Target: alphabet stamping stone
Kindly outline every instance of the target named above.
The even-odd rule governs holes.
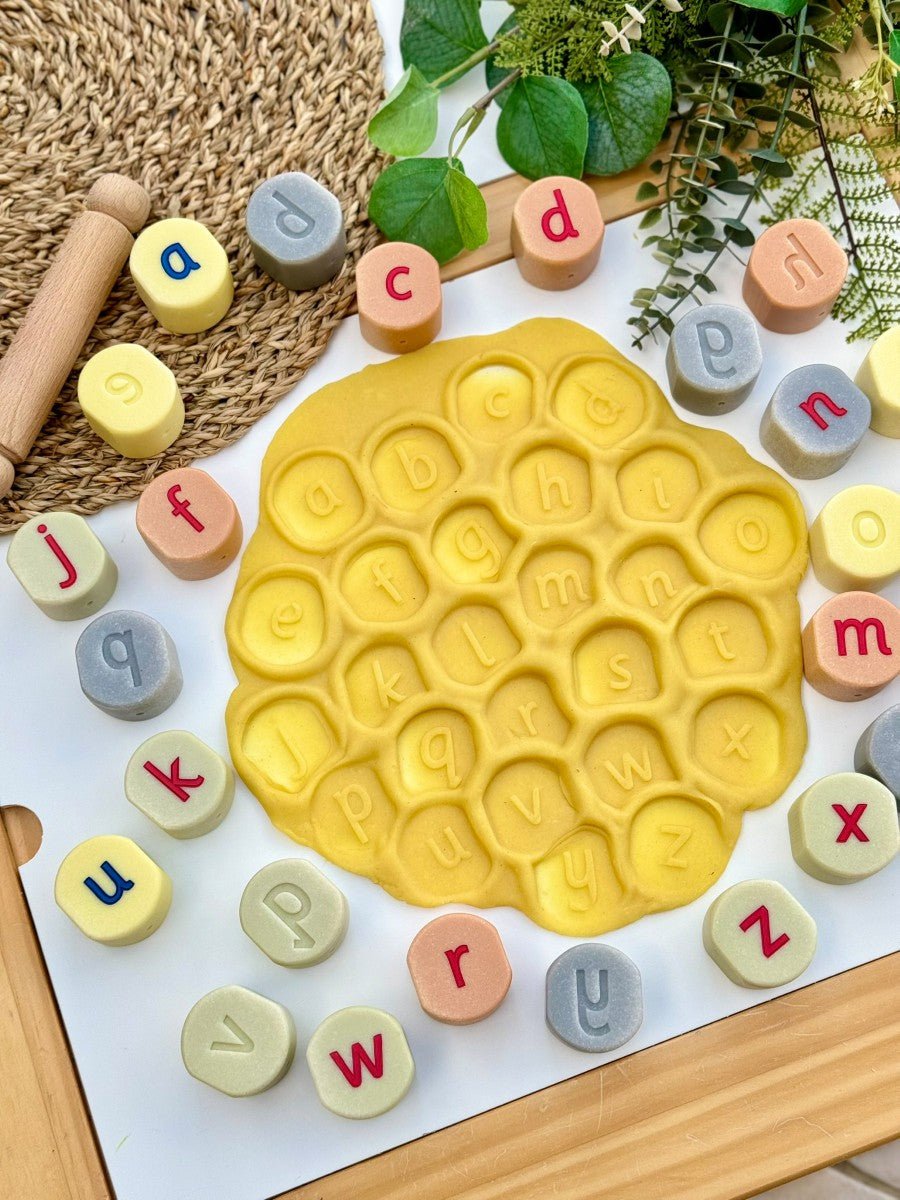
[[[824,364],[811,364],[792,371],[780,382],[762,416],[760,427],[761,444],[788,474],[800,479],[818,479],[836,472],[848,461],[869,427],[871,405],[866,395],[838,368]]]
[[[255,874],[244,890],[240,905],[240,920],[242,928],[267,956],[280,965],[294,968],[310,966],[327,959],[342,942],[347,931],[349,912],[346,899],[337,887],[309,861],[300,859],[285,859],[267,865]]]
[[[866,729],[858,740],[854,756],[854,769],[875,778],[888,787],[896,799],[900,803],[900,703],[881,713]]]
[[[287,172],[267,180],[254,191],[247,208],[246,226],[256,263],[264,271],[287,288],[298,291],[315,288],[331,279],[340,271],[346,252],[346,239],[342,212],[336,196],[313,178],[301,172]]]
[[[461,1025],[482,1020],[495,1011],[507,995],[512,979],[511,968],[498,931],[488,920],[471,913],[449,913],[434,919],[421,929],[411,943],[407,956],[407,964],[420,1003],[429,1016],[446,1023]]]
[[[813,328],[828,316],[844,284],[848,267],[847,255],[824,225],[811,219],[791,219],[776,223],[765,231],[752,247],[743,282],[743,299],[753,314],[765,328],[782,333],[799,333]]]
[[[233,299],[233,282],[225,250],[209,230],[200,222],[183,218],[170,218],[150,225],[134,243],[129,260],[131,272],[139,295],[161,325],[172,333],[187,334],[201,332],[215,325],[226,313]]]
[[[125,836],[103,835],[83,841],[66,855],[57,873],[54,892],[57,904],[85,935],[106,945],[121,946],[135,943],[149,936],[159,928],[169,911],[172,893],[171,878],[133,841]]]
[[[133,246],[133,234],[144,224],[150,209],[150,197],[143,187],[122,175],[106,174],[94,183],[85,202],[86,211],[77,216],[0,364],[0,497],[8,493],[14,478],[13,465],[27,456]]]
[[[170,446],[182,432],[185,414],[180,391],[173,373],[163,362],[140,344],[121,344],[105,348],[91,357],[80,373],[78,383],[78,399],[88,423],[95,432],[120,454],[129,458],[146,458],[154,456]]]
[[[77,668],[82,691],[91,702],[109,715],[125,720],[143,720],[159,715],[173,703],[181,691],[182,677],[175,644],[160,623],[146,614],[131,610],[114,610],[100,615],[85,628],[78,640],[75,651]]]
[[[395,354],[405,353],[421,347],[432,341],[440,331],[442,316],[441,282],[438,263],[427,251],[415,245],[401,242],[391,242],[375,247],[360,258],[356,271],[358,313],[361,333],[376,348]]]
[[[373,1007],[355,1006],[340,1010],[327,1017],[316,1030],[309,1042],[306,1057],[320,1102],[329,1110],[345,1118],[364,1119],[380,1115],[397,1105],[407,1093],[414,1079],[414,1062],[402,1027],[394,1016]]]
[[[193,734],[183,730],[168,730],[154,735],[141,744],[130,759],[125,772],[124,786],[127,799],[159,827],[174,837],[184,839],[200,836],[217,827],[230,810],[234,792],[234,775],[229,763]]]
[[[674,400],[691,411],[707,415],[716,415],[731,411],[742,403],[750,393],[762,367],[762,354],[755,322],[742,309],[720,304],[701,306],[678,320],[669,342],[666,363],[669,384]]]
[[[887,437],[900,438],[900,325],[895,325],[880,335],[870,348],[855,377],[855,383],[868,395],[872,406],[871,429],[875,432]]]
[[[847,701],[865,699],[886,687],[900,672],[900,611],[886,598],[864,591],[853,591],[830,597],[814,614],[802,632],[803,668],[806,679],[816,690],[833,699]]]
[[[34,517],[19,529],[11,541],[7,555],[7,564],[31,599],[48,616],[56,620],[78,620],[97,612],[113,594],[117,585],[118,573],[115,563],[82,516],[73,513],[55,512]]]
[[[815,922],[794,897],[779,883],[769,880],[747,880],[733,885],[720,894],[708,909],[704,919],[702,932],[704,948],[727,977],[741,987],[772,988],[791,982],[808,968],[815,954],[817,935]]]
[[[790,808],[788,818],[792,853],[799,866],[810,875],[827,883],[840,884],[855,882],[877,873],[892,861],[900,848],[896,803],[893,795],[885,785],[867,775],[842,771],[820,779],[803,792]]]
[[[579,180],[564,176],[552,176],[532,182],[519,196],[514,206],[511,228],[511,244],[520,273],[527,282],[546,290],[563,290],[576,286],[589,276],[596,266],[600,256],[605,228],[596,197],[591,187]]]
[[[182,1029],[181,1052],[186,1069],[196,1079],[231,1097],[245,1097],[263,1092],[282,1079],[293,1062],[296,1046],[296,1028],[290,1012],[281,1004],[239,985],[228,985],[216,989],[200,999],[189,1012]]]
[[[608,1052],[625,1044],[638,1032],[643,1020],[643,1004],[640,972],[631,959],[614,947],[596,943],[583,943],[566,951],[551,964],[546,976],[546,1021],[553,1033],[573,1048],[590,1052]]]
[[[826,503],[810,528],[809,539],[810,561],[816,576],[823,585],[836,592],[860,589],[872,592],[880,591],[900,573],[900,495],[892,489],[873,484],[860,484],[841,490]]]
[[[174,575],[187,580],[207,579],[223,571],[233,560],[240,549],[243,533],[241,520],[233,499],[209,474],[196,468],[184,467],[161,473],[145,488],[138,502],[136,513],[137,528],[148,548]]]

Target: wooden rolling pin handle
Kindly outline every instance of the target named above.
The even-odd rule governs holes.
[[[150,197],[143,187],[122,175],[108,174],[97,180],[86,197],[86,211],[77,216],[0,364],[0,498],[8,493],[14,478],[13,465],[27,456],[81,350],[131,250],[134,235],[149,215]]]

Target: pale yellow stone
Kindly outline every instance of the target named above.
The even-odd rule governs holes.
[[[78,383],[78,399],[85,416],[92,429],[119,453],[128,458],[146,458],[154,456],[170,446],[182,432],[185,415],[180,390],[171,369],[143,347],[136,344],[121,344],[104,349],[92,356],[80,373]]]
[[[230,810],[234,793],[234,774],[230,764],[196,736],[185,730],[168,730],[154,735],[139,746],[127,764],[124,785],[127,799],[159,827],[175,838],[188,839],[206,834],[218,826]]]
[[[900,494],[888,488],[872,484],[861,484],[842,490],[826,503],[811,527],[809,537],[810,560],[816,576],[823,585],[836,592],[855,590],[878,592],[900,572]]]
[[[129,264],[138,294],[162,326],[173,333],[186,334],[204,331],[217,323],[226,313],[233,299],[233,282],[225,250],[201,222],[182,218],[171,218],[151,224],[137,237],[130,255]]]
[[[872,406],[870,427],[874,432],[893,438],[900,438],[900,325],[896,325],[879,336],[869,350],[855,377],[855,383],[868,396]]]
[[[803,973],[811,963],[816,947],[816,926],[811,916],[781,884],[768,880],[749,880],[734,885],[719,895],[706,912],[703,925],[703,946],[723,972],[734,982],[744,987],[773,988],[789,983]]]
[[[791,806],[788,816],[792,853],[799,866],[809,874],[825,882],[837,884],[855,882],[877,873],[891,862],[900,848],[900,836],[895,798],[888,788],[874,778],[852,772],[841,772],[822,778],[808,788]]]
[[[57,904],[88,937],[103,944],[121,946],[141,941],[157,930],[167,915],[171,903],[172,885],[169,877],[131,838],[115,835],[101,835],[82,842],[65,857],[56,876],[55,897]]]
[[[284,859],[264,867],[254,875],[245,888],[240,903],[240,922],[244,931],[268,957],[280,965],[288,967],[307,967],[326,960],[343,941],[348,925],[349,912],[346,899],[337,887],[308,860]]]

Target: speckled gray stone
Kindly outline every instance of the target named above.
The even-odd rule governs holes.
[[[881,713],[862,734],[856,746],[853,765],[857,771],[874,777],[886,786],[900,803],[900,703]]]
[[[643,1020],[641,976],[637,967],[624,953],[610,946],[596,943],[583,943],[566,951],[550,965],[546,979],[546,1021],[553,1033],[568,1045],[580,1050],[594,1052],[611,1051],[625,1044],[638,1032]]]
[[[92,703],[111,716],[130,721],[149,719],[165,711],[179,695],[182,685],[182,676],[175,644],[160,623],[148,615],[132,610],[114,610],[100,615],[85,628],[76,645],[76,662],[82,691]]]
[[[334,277],[340,269],[346,253],[346,236],[340,203],[333,193],[306,174],[299,172],[287,172],[265,181],[254,192],[247,207],[246,226],[256,262],[262,270],[291,290],[305,290],[314,288]]]
[[[816,479],[831,475],[846,463],[868,429],[871,415],[870,401],[842,370],[830,365],[812,364],[793,370],[779,384],[763,414],[760,426],[760,443],[788,474],[799,479]]]
[[[670,389],[676,402],[693,412],[708,415],[726,413],[738,407],[750,393],[762,367],[762,353],[755,321],[745,310],[721,304],[709,304],[689,312],[678,321],[669,340],[666,365]]]

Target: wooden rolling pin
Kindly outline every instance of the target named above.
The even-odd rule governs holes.
[[[0,364],[0,498],[8,493],[14,478],[14,465],[26,458],[89,334],[132,248],[134,234],[146,223],[151,197],[141,185],[119,174],[105,174],[92,185],[85,202],[86,211],[77,216]]]

